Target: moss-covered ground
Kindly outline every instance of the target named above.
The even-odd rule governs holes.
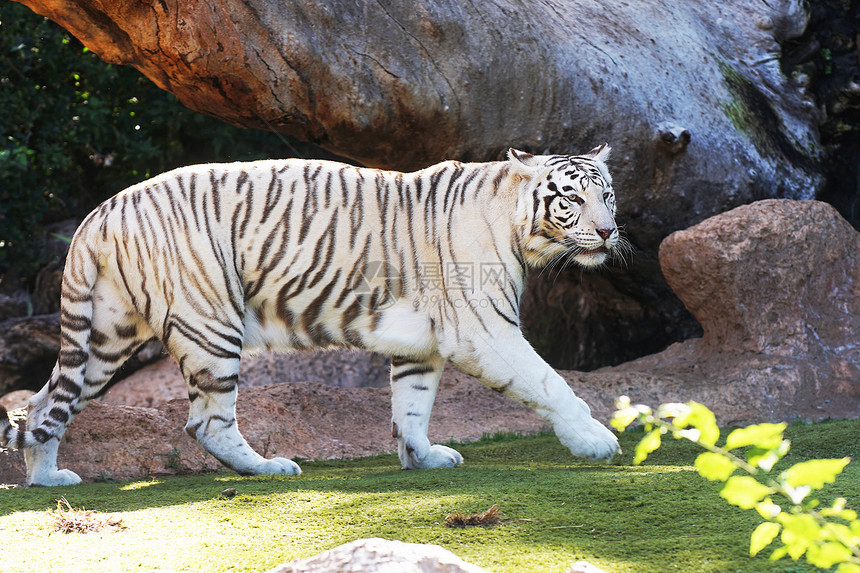
[[[704,481],[691,466],[699,451],[690,443],[669,441],[642,466],[630,466],[633,448],[642,432],[621,434],[625,454],[611,465],[574,460],[552,435],[526,437],[498,436],[458,447],[467,460],[459,469],[403,472],[395,456],[303,463],[304,474],[297,477],[259,478],[224,473],[120,483],[99,483],[68,487],[0,490],[0,571],[120,571],[125,570],[264,571],[293,558],[307,557],[358,538],[381,537],[409,542],[438,544],[491,572],[566,572],[572,562],[583,558],[611,572],[801,572],[815,569],[787,559],[775,563],[748,556],[749,535],[759,520],[757,514],[730,506],[718,496],[719,484]],[[860,421],[842,421],[791,426],[787,433],[794,442],[786,464],[812,458],[860,456]],[[52,532],[52,512],[62,496],[73,506],[121,518],[126,528],[86,534]],[[860,471],[853,461],[838,479],[822,493],[822,501],[842,494],[853,508],[860,510]],[[502,524],[491,527],[449,528],[443,522],[449,513],[480,513],[495,504],[502,513]],[[234,498],[221,495],[227,487],[238,490]]]

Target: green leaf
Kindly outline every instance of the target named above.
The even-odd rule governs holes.
[[[781,506],[774,504],[770,497],[767,497],[766,499],[756,505],[756,511],[765,519],[772,520],[781,514]]]
[[[769,472],[779,460],[780,458],[776,450],[763,450],[756,448],[749,448],[746,454],[747,461],[752,466],[763,470]]]
[[[845,509],[835,514],[838,517],[847,521],[853,521],[857,520],[858,515],[856,511],[848,509]]]
[[[695,460],[694,464],[701,476],[712,481],[726,481],[737,468],[734,462],[722,455],[715,453],[707,452],[699,455]]]
[[[781,527],[778,523],[770,522],[763,522],[755,529],[751,536],[750,551],[750,555],[754,556],[772,542],[775,537],[779,534]]]
[[[807,551],[807,560],[812,564],[820,568],[827,569],[839,563],[845,562],[851,559],[853,553],[841,543],[835,542],[825,542],[823,543],[810,545]]]
[[[827,539],[839,541],[843,543],[847,540],[852,540],[852,534],[850,528],[843,524],[831,522],[827,522],[822,528],[823,537]],[[854,540],[851,542],[855,542],[858,540]]]
[[[719,494],[730,503],[738,506],[744,509],[752,509],[766,496],[773,492],[773,489],[760,483],[750,476],[732,476],[727,480],[726,484]]]
[[[652,413],[651,408],[641,404],[631,405],[629,397],[622,395],[617,398],[615,402],[616,411],[611,419],[610,424],[619,431],[623,431],[631,424],[637,420],[645,422]]]
[[[785,494],[794,505],[801,505],[806,497],[810,494],[812,487],[804,485],[795,488],[785,483],[783,486]],[[817,504],[817,500],[810,500],[810,504]]]
[[[691,426],[697,429],[700,433],[698,441],[709,446],[713,446],[719,438],[720,432],[715,416],[712,411],[703,405],[694,401],[686,402],[687,412],[675,418],[674,422],[676,426],[683,427]]]
[[[633,462],[635,466],[646,460],[648,454],[649,454],[659,448],[661,444],[661,433],[659,429],[655,429],[648,433],[637,445],[635,449],[635,454]]]
[[[638,418],[638,413],[633,407],[628,407],[623,409],[616,411],[610,421],[611,426],[617,430],[622,432]]]
[[[777,462],[788,452],[790,444],[789,440],[783,440],[778,448],[765,449],[754,446],[749,448],[746,452],[746,458],[749,464],[765,471],[770,471]]]
[[[786,427],[785,423],[774,424],[770,423],[763,423],[749,426],[732,431],[727,438],[725,448],[729,450],[742,447],[753,445],[766,449],[778,448],[782,442],[783,438],[783,434]]]
[[[820,489],[824,484],[833,482],[837,474],[841,473],[845,466],[850,462],[850,458],[847,457],[839,459],[824,459],[801,462],[784,471],[781,475],[781,479],[785,481],[790,487],[808,486],[814,489]]]
[[[808,542],[801,540],[791,543],[787,543],[786,546],[788,550],[788,553],[791,558],[796,561],[805,553],[809,546]]]
[[[781,523],[783,527],[781,536],[781,540],[788,550],[789,556],[796,560],[801,556],[819,539],[821,528],[813,516],[804,513],[790,514],[783,512],[777,517],[777,521]]]
[[[677,403],[664,403],[659,406],[655,415],[660,418],[675,418],[675,425],[679,425],[677,419],[687,415],[690,410],[689,404]]]
[[[785,546],[780,546],[772,552],[768,560],[775,561],[783,557],[788,554],[788,548]]]
[[[821,509],[821,515],[829,517],[837,517],[849,522],[853,522],[857,519],[858,515],[856,511],[844,508],[848,501],[844,498],[840,497],[833,501],[833,507]],[[853,534],[848,530],[847,535]]]

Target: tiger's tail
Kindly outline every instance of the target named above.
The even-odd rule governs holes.
[[[18,434],[17,429],[12,424],[5,407],[0,404],[0,446],[5,447],[10,443],[13,433]]]
[[[53,438],[60,439],[72,418],[78,412],[76,408],[83,389],[87,363],[90,356],[90,338],[92,330],[93,306],[93,295],[98,274],[98,266],[96,256],[86,236],[87,225],[83,223],[71,243],[63,276],[61,301],[60,350],[56,365],[48,382],[32,399],[26,430],[13,425],[5,408],[0,405],[0,446],[18,450],[42,444]]]

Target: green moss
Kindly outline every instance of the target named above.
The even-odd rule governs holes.
[[[98,483],[71,487],[0,490],[0,571],[39,571],[71,569],[97,571],[166,569],[204,571],[263,571],[290,559],[306,557],[359,538],[377,537],[440,545],[492,572],[565,571],[573,561],[584,558],[611,572],[815,571],[809,567],[786,560],[777,563],[747,556],[749,535],[757,523],[757,514],[729,506],[718,496],[718,485],[704,481],[691,466],[699,451],[690,443],[669,441],[642,466],[630,466],[633,448],[642,432],[621,434],[625,455],[613,465],[573,460],[553,436],[497,436],[459,447],[466,459],[464,466],[452,470],[402,471],[395,456],[304,463],[301,477],[241,477],[225,474],[154,479],[127,483]],[[853,421],[789,427],[794,443],[790,463],[810,457],[857,455],[859,422]],[[64,495],[71,505],[121,517],[127,530],[83,535],[51,533],[48,513]],[[450,529],[442,524],[448,513],[480,513],[495,503],[501,510],[504,524],[496,527]],[[860,472],[853,462],[827,493],[845,495],[856,509]],[[230,499],[220,495],[225,488],[235,488],[239,493]]]
[[[755,84],[726,61],[720,60],[718,64],[725,86],[732,97],[729,101],[723,100],[718,103],[723,113],[738,131],[747,135],[760,154],[766,157],[775,158],[781,157],[794,165],[807,169],[815,168],[816,164],[812,153],[790,137],[779,114],[766,94]]]

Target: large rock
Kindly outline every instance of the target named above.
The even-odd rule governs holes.
[[[671,234],[661,245],[660,260],[668,283],[705,330],[699,350],[710,353],[751,353],[793,357],[830,355],[845,367],[836,367],[844,376],[860,365],[860,236],[830,205],[824,203],[765,200],[712,218],[689,229]]]
[[[781,68],[781,44],[802,35],[807,19],[801,0],[711,2],[707,0],[628,1],[569,0],[554,2],[427,0],[385,2],[244,0],[166,1],[22,0],[26,5],[60,23],[107,61],[133,65],[190,107],[238,125],[281,131],[369,165],[410,171],[446,159],[497,160],[509,146],[559,153],[581,152],[607,140],[615,149],[611,164],[619,199],[619,219],[638,251],[627,269],[592,278],[577,272],[545,272],[534,280],[536,294],[527,299],[527,326],[541,352],[558,367],[589,369],[651,353],[695,332],[695,323],[664,285],[657,262],[657,246],[666,235],[735,206],[765,197],[812,198],[823,182],[818,164],[818,109],[806,94],[803,83],[786,77]]]
[[[17,390],[0,396],[0,405],[8,411],[26,408],[28,406],[30,398],[36,393],[29,390]]]
[[[9,319],[25,316],[27,313],[27,304],[22,292],[21,296],[15,297],[0,293],[0,323],[4,322]]]

